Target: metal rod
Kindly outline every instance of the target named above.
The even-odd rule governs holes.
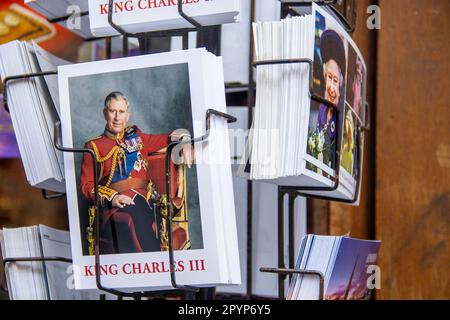
[[[188,32],[201,30],[202,26],[195,20],[187,15],[183,11],[183,1],[178,1],[177,9],[180,16],[184,19],[189,23],[195,27],[188,28],[183,28],[170,30],[158,31],[142,33],[130,33],[126,31],[121,27],[114,23],[113,18],[114,0],[108,0],[108,23],[120,34],[131,38],[152,37],[159,37],[178,36]]]
[[[353,20],[353,23],[350,23],[346,16],[339,11],[335,6],[331,5],[330,8],[337,16],[340,21],[343,22],[344,26],[344,27],[348,33],[352,33],[355,31],[356,17],[356,4],[354,1],[353,12],[352,16]]]
[[[189,49],[189,38],[188,33],[186,33],[182,35],[182,49],[185,50]]]
[[[9,113],[10,113],[10,109],[9,109],[7,101],[8,99],[7,93],[7,89],[9,82],[15,80],[26,79],[34,77],[50,75],[56,75],[58,71],[48,71],[46,72],[39,72],[31,74],[24,74],[5,77],[3,80],[3,105],[5,110]]]
[[[6,286],[7,281],[6,280],[6,267],[8,263],[25,262],[59,262],[72,263],[72,259],[70,259],[63,257],[15,257],[13,258],[3,258],[2,261],[3,269],[3,273],[0,277],[2,278],[0,282],[1,286],[0,285],[0,290],[4,292],[8,292],[8,290]]]
[[[294,248],[295,234],[295,202],[297,195],[298,194],[290,192],[289,195],[288,211],[289,215],[289,224],[288,228],[289,232],[289,268],[293,269],[295,266]],[[290,279],[291,280],[292,279],[292,275],[291,274]]]
[[[123,55],[124,57],[128,57],[129,53],[129,40],[128,36],[124,35],[123,38],[122,48],[123,50]]]
[[[284,255],[284,196],[285,194],[281,187],[278,187],[278,268],[285,268]],[[278,283],[279,298],[283,300],[285,292],[285,284],[284,279],[285,281],[286,276],[282,274],[279,274]]]
[[[197,29],[201,29],[202,27],[203,26],[196,21],[196,20],[191,17],[187,16],[183,11],[183,1],[178,1],[178,5],[177,7],[179,15],[182,17]]]
[[[246,298],[251,299],[253,292],[252,288],[253,272],[253,254],[252,256],[253,248],[253,181],[249,180],[247,182],[247,267],[246,290]],[[249,64],[248,69],[248,90],[247,95],[248,115],[247,128],[251,129],[253,119],[254,93],[255,84],[253,80],[253,69],[252,65],[253,61],[253,33],[250,31],[250,47],[248,59]],[[250,13],[249,30],[252,30],[252,24],[255,19],[255,0],[251,0],[250,7]]]
[[[332,108],[336,111],[340,110],[337,105],[330,102],[323,97],[319,95],[314,92],[313,63],[312,59],[302,58],[296,59],[278,59],[254,62],[253,65],[255,67],[266,65],[282,64],[301,63],[307,63],[309,66],[309,90],[311,98],[312,99],[327,106]]]
[[[50,23],[56,23],[65,21],[69,19],[70,18],[81,17],[90,15],[89,14],[89,12],[87,11],[76,14],[69,14],[65,16],[55,18],[46,20]]]
[[[323,300],[324,298],[324,275],[320,271],[310,270],[284,269],[286,268],[260,268],[261,273],[262,272],[269,273],[275,273],[279,275],[280,276],[285,276],[289,274],[298,274],[311,275],[318,276],[320,281],[319,286],[319,300]]]
[[[24,262],[49,262],[54,261],[58,262],[72,263],[72,259],[61,257],[19,257],[15,258],[4,258],[2,263],[6,266],[7,263]]]
[[[61,198],[66,196],[66,194],[64,193],[59,193],[49,194],[49,191],[44,189],[42,189],[42,197],[47,200],[51,200]]]
[[[366,131],[370,131],[371,127],[370,108],[370,106],[368,102],[367,102],[363,105],[365,105],[365,123],[363,126],[362,124],[360,125],[362,130]]]
[[[117,25],[113,22],[113,12],[114,0],[109,0],[108,5],[108,23],[118,32],[124,36],[132,37],[136,37],[139,35],[135,34],[132,34],[127,32],[121,27]]]
[[[106,59],[111,59],[112,55],[112,41],[111,37],[107,37],[106,39],[105,37],[105,49]]]

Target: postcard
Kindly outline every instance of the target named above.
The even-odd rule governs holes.
[[[223,72],[216,71],[222,67],[220,59],[202,49],[165,53],[59,67],[59,80],[63,142],[65,146],[89,148],[95,152],[99,170],[100,226],[101,280],[104,285],[116,288],[138,288],[143,287],[170,288],[170,269],[174,270],[180,284],[205,285],[236,282],[229,274],[228,263],[239,265],[239,261],[227,261],[237,247],[227,247],[220,200],[210,195],[232,194],[232,183],[219,183],[223,177],[214,177],[210,164],[193,161],[195,156],[208,154],[211,161],[218,161],[214,156],[225,157],[226,151],[207,154],[204,144],[186,145],[170,156],[170,190],[166,178],[166,151],[170,143],[204,135],[207,94],[221,96],[225,92],[217,85],[221,80],[223,89]],[[76,288],[95,288],[93,217],[89,214],[94,198],[94,165],[89,154],[84,155],[65,153],[67,198],[68,202],[75,281]],[[173,218],[172,233],[175,265],[169,266],[167,216],[170,210]],[[226,212],[233,217],[235,212]],[[232,228],[227,232],[237,232]]]

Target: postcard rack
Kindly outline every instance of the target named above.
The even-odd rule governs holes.
[[[320,191],[331,192],[337,190],[339,186],[340,154],[340,148],[339,137],[336,138],[338,142],[335,147],[334,154],[334,168],[335,172],[333,185],[331,187],[283,186],[278,186],[278,268],[263,268],[259,271],[264,272],[278,273],[278,277],[279,298],[284,300],[284,291],[285,279],[288,274],[301,273],[319,273],[316,271],[294,270],[294,249],[293,245],[294,241],[294,213],[295,197],[302,196],[308,198],[315,198],[352,204],[357,202],[359,198],[361,176],[362,172],[362,157],[363,153],[362,146],[362,132],[370,130],[369,104],[365,102],[366,114],[366,121],[365,125],[357,116],[358,121],[357,128],[357,157],[359,160],[359,166],[356,179],[355,194],[352,200],[339,199],[328,196],[313,195],[304,192],[311,191]],[[340,112],[338,106],[328,101],[323,97],[314,93],[313,80],[313,61],[310,59],[298,58],[300,59],[280,59],[254,62],[253,66],[288,64],[297,63],[309,65],[309,91],[311,99],[334,109],[338,120]],[[289,210],[289,264],[290,269],[285,269],[284,254],[284,196],[289,193],[289,200],[288,204]],[[337,120],[335,131],[339,132],[338,122]]]
[[[293,274],[308,274],[318,276],[320,281],[320,295],[319,299],[324,299],[324,277],[320,272],[312,270],[295,270],[294,240],[294,233],[295,199],[299,196],[310,198],[314,198],[352,204],[358,201],[359,197],[361,176],[362,172],[361,160],[359,166],[356,179],[355,194],[352,200],[337,199],[327,196],[313,195],[304,193],[308,191],[335,191],[339,185],[340,154],[339,147],[340,147],[338,142],[335,147],[334,162],[335,174],[333,186],[323,188],[300,186],[295,187],[287,186],[278,186],[278,213],[277,217],[278,221],[278,268],[260,268],[260,272],[269,273],[274,273],[278,275],[278,293],[279,299],[285,299],[285,279],[289,275],[291,279]],[[327,6],[343,25],[348,33],[353,33],[355,29],[356,19],[356,2],[351,0],[349,8],[351,13],[350,19],[336,8],[337,0],[286,1],[280,0],[281,4],[281,17],[283,18],[289,15],[299,15],[293,8],[295,7],[310,6],[312,1],[321,6]],[[313,60],[300,58],[301,59],[281,59],[266,61],[257,61],[252,64],[253,68],[263,65],[270,65],[299,63],[308,64],[309,68],[309,90],[311,99],[334,109],[336,113],[336,119],[339,119],[339,110],[337,106],[329,102],[322,97],[316,94],[313,89]],[[365,103],[366,113],[366,122],[364,125],[357,116],[358,123],[356,127],[357,133],[357,151],[358,157],[360,160],[363,154],[361,142],[363,131],[370,131],[370,112],[368,102]],[[289,269],[286,269],[284,255],[284,224],[284,199],[285,195],[289,195],[288,204],[288,248]],[[251,226],[251,213],[252,185],[249,181],[249,207],[248,222]],[[253,93],[252,86],[254,83],[249,86],[249,104],[249,114],[252,115],[252,105]],[[247,291],[247,297],[252,297],[251,282],[251,275],[248,274]],[[251,255],[252,240],[250,227],[248,232],[249,242],[248,247]],[[249,69],[249,79],[253,79],[253,70],[251,66]],[[252,262],[250,257],[247,270],[252,270]],[[249,126],[251,125],[250,119]]]
[[[294,206],[296,197],[300,196],[352,203],[357,201],[359,194],[356,194],[354,199],[348,201],[333,199],[326,197],[311,195],[302,193],[302,191],[332,191],[337,189],[338,185],[339,172],[337,171],[334,185],[330,188],[324,188],[324,190],[306,188],[278,187],[278,252],[279,268],[261,268],[260,272],[278,273],[279,277],[279,298],[284,299],[284,279],[289,275],[297,273],[305,273],[301,270],[294,270]],[[349,8],[350,15],[350,19],[345,15],[336,7],[338,0],[331,0],[289,1],[279,0],[281,7],[281,18],[285,18],[289,15],[299,15],[293,8],[296,7],[311,6],[311,1],[321,6],[326,6],[334,14],[349,33],[353,33],[355,29],[356,19],[356,0],[351,0]],[[337,106],[329,102],[322,97],[314,93],[312,83],[312,61],[308,59],[287,59],[283,60],[264,61],[251,63],[248,69],[249,75],[249,83],[247,92],[248,110],[248,128],[251,128],[252,124],[255,91],[256,85],[253,79],[254,67],[261,65],[297,63],[307,63],[310,67],[310,94],[312,99],[333,108],[337,111]],[[253,183],[250,179],[247,183],[247,279],[246,287],[247,287],[245,298],[250,299],[254,297],[252,289],[252,280],[253,260],[252,256],[253,238]],[[284,260],[284,195],[289,194],[289,269],[285,269]],[[367,124],[358,126],[358,153],[362,154],[360,147],[361,130],[369,130],[369,105],[365,103]],[[251,0],[252,4],[252,10],[250,14],[250,23],[254,22],[254,0]],[[252,43],[250,43],[250,55],[249,60],[253,62]],[[339,152],[337,147],[336,150],[335,160]],[[225,293],[224,297],[233,297]],[[336,166],[337,161],[335,161],[335,167],[339,170],[339,166]],[[359,185],[355,187],[359,193]],[[305,271],[315,273],[317,271]]]
[[[94,202],[90,208],[94,212],[94,216],[90,218],[89,231],[94,232],[94,245],[96,285],[99,290],[115,295],[119,298],[128,297],[139,299],[146,297],[150,297],[165,296],[169,294],[185,294],[185,298],[193,298],[193,295],[201,290],[197,287],[177,285],[176,277],[174,268],[170,268],[170,278],[172,288],[176,290],[143,292],[124,292],[111,288],[106,287],[101,283],[100,268],[100,227],[99,216],[100,208],[99,193],[98,168],[96,156],[93,150],[86,148],[68,148],[61,145],[59,139],[61,132],[61,127],[60,122],[56,122],[54,129],[54,145],[56,149],[62,152],[89,154],[93,162],[94,192]],[[201,143],[206,142],[210,133],[211,123],[211,116],[221,117],[229,123],[236,122],[236,118],[225,113],[212,109],[208,109],[205,116],[206,122],[205,135],[188,140],[171,142],[168,146],[165,160],[166,166],[166,191],[169,204],[171,203],[170,186],[170,163],[172,150],[179,145]],[[49,75],[57,75],[57,71],[28,74],[11,76],[4,78],[4,109],[9,112],[7,100],[7,91],[8,85],[11,81]],[[167,217],[168,233],[168,248],[169,264],[174,266],[174,256],[172,232],[172,207],[169,205]],[[35,261],[52,261],[73,262],[69,259],[54,257],[37,257],[33,258],[25,257],[3,259],[3,265],[14,262]],[[43,190],[43,195],[45,199],[53,199],[64,196],[64,194],[54,194],[48,195],[47,191]]]
[[[297,274],[314,274],[318,276],[321,282],[321,289],[323,294],[323,275],[312,270],[294,270],[294,264],[293,235],[294,205],[296,196],[302,196],[319,198],[323,197],[303,194],[302,191],[312,191],[308,188],[296,188],[279,186],[278,192],[278,268],[261,268],[260,272],[278,273],[279,281],[279,298],[284,299],[284,280],[288,275]],[[154,37],[183,36],[183,50],[188,47],[187,34],[192,31],[200,31],[207,28],[201,26],[194,20],[183,13],[182,6],[182,1],[178,1],[178,11],[186,20],[192,24],[193,28],[165,31],[130,34],[113,23],[112,10],[108,10],[108,23],[123,36],[123,55],[128,56],[128,37],[138,38],[141,54],[149,53],[149,38]],[[252,298],[252,257],[252,222],[252,184],[249,180],[248,197],[248,214],[247,273],[247,298]],[[289,269],[285,269],[284,258],[284,207],[283,202],[285,194],[289,194]],[[332,11],[336,13],[349,33],[354,31],[354,19],[353,23],[341,14],[334,6],[338,0],[322,0],[314,2],[320,5],[329,6]],[[112,292],[120,298],[127,297],[138,299],[145,297],[158,297],[158,293],[164,296],[164,292],[144,292],[132,293]],[[307,2],[285,2],[281,0],[282,16],[295,13],[291,8],[295,6],[311,5]],[[296,59],[296,61],[277,60],[254,63],[254,66],[265,64],[290,63],[308,63],[311,67],[312,62],[305,59]],[[248,93],[249,111],[251,116],[254,84],[252,80],[253,67],[249,67],[250,80]],[[105,39],[106,45],[107,57],[111,58],[111,37],[84,39],[88,41]],[[42,194],[45,199],[53,199],[66,196],[62,194],[52,194],[43,189]],[[195,297],[196,288],[189,287],[179,289],[189,297]],[[318,99],[325,104],[336,109],[336,107],[311,91],[311,99]],[[205,136],[185,142],[192,143],[206,140],[209,132],[207,127]],[[46,74],[24,75],[15,77],[8,80],[51,74],[57,74],[55,72]],[[177,289],[175,274],[171,270],[171,281]],[[358,140],[362,131],[368,127],[359,125],[358,130]],[[66,20],[69,16],[51,20],[50,22],[57,22]],[[236,119],[226,114],[220,114],[231,122]],[[169,259],[173,260],[173,251],[170,245],[169,250]],[[113,6],[115,0],[109,0],[109,9]],[[96,248],[96,271],[99,256]],[[5,108],[8,112],[6,94],[4,100]],[[102,290],[101,282],[97,278],[97,286]],[[170,167],[166,166],[169,172],[166,172],[166,177],[170,176]],[[353,18],[357,17],[353,5]],[[55,146],[65,149],[55,141]],[[67,150],[63,152],[75,152],[75,150]],[[219,116],[216,111],[210,113],[215,115]],[[358,154],[360,151],[360,143],[358,143]],[[5,80],[4,92],[6,93],[6,82]],[[59,131],[59,126],[55,126],[55,130]],[[338,147],[335,155],[339,155]],[[99,210],[97,202],[96,213]],[[336,172],[337,180],[340,175]],[[335,181],[336,189],[339,184]],[[87,15],[87,11],[80,14]],[[95,155],[91,154],[95,162]],[[168,218],[171,218],[171,214],[167,214]],[[209,124],[207,112],[207,125]],[[166,179],[168,185],[171,181]],[[96,231],[95,237],[99,237]],[[173,289],[167,293],[173,293]],[[87,150],[79,151],[83,153]],[[339,166],[335,166],[338,171]],[[359,186],[355,189],[359,191]],[[169,220],[168,225],[172,225]],[[169,236],[171,242],[171,232]],[[175,148],[174,144],[171,149]],[[339,158],[335,156],[335,160]]]

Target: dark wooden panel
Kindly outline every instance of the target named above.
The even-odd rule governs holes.
[[[329,234],[329,213],[330,205],[328,201],[312,199],[308,199],[307,204],[307,233],[311,233],[325,235]]]
[[[24,170],[20,159],[0,159],[0,228],[5,227],[13,228],[40,224],[44,224],[56,228],[68,230],[68,217],[66,207],[66,198],[51,200],[44,200],[39,189],[31,187],[26,180]]]
[[[382,26],[379,32],[378,59],[376,151],[376,236],[383,241],[379,263],[382,274],[382,288],[376,296],[382,299],[397,299],[450,298],[449,268],[450,184],[450,87],[449,76],[450,0],[380,0],[382,16]]]

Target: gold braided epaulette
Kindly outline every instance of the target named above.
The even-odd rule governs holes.
[[[88,139],[86,142],[87,143],[92,142],[90,141],[96,140],[102,137],[102,135],[94,137]]]

